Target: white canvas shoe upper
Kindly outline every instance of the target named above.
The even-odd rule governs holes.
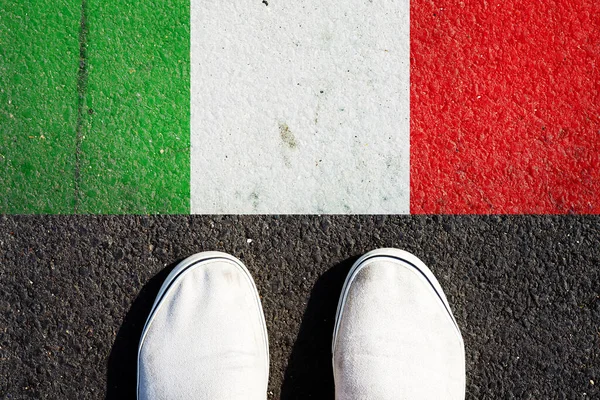
[[[259,296],[251,276],[241,261],[225,253],[207,252],[190,257],[178,265],[167,278],[158,295],[141,337],[138,356],[138,399],[156,399],[265,400],[267,391],[269,364],[267,332]]]
[[[465,357],[463,340],[441,287],[429,269],[417,258],[411,254],[397,249],[379,249],[366,254],[354,264],[344,286],[337,313],[332,350],[336,398],[340,400],[353,399],[388,399],[393,400],[408,399],[465,399]]]

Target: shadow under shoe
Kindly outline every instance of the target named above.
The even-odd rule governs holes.
[[[341,291],[348,272],[358,257],[352,257],[333,267],[320,276],[311,292],[297,338],[292,350],[285,373],[281,393],[281,400],[306,399],[334,399],[334,386],[331,347],[336,311]]]
[[[147,319],[160,288],[168,275],[183,259],[180,259],[164,268],[145,284],[126,315],[116,337],[109,356],[107,368],[107,382],[106,399],[136,399],[137,381],[137,362],[139,341]]]

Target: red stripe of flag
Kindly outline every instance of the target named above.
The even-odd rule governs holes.
[[[516,1],[444,1],[414,0],[411,4],[411,213],[600,213],[600,0]]]

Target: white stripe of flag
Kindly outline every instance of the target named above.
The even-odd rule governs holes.
[[[225,2],[213,0],[191,0],[191,210],[193,214],[382,213],[409,213],[409,4],[407,0],[374,2],[363,0],[320,1],[232,0]]]

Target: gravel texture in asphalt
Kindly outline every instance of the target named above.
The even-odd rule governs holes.
[[[330,348],[335,310],[343,281],[353,261],[366,251],[380,247],[398,247],[412,252],[423,260],[436,275],[446,293],[465,340],[467,360],[467,398],[534,399],[552,398],[587,399],[600,397],[600,218],[589,216],[142,216],[1,216],[0,227],[0,397],[8,399],[29,398],[76,399],[99,398],[135,398],[136,360],[138,339],[157,291],[170,269],[187,256],[203,250],[222,250],[242,259],[252,273],[262,298],[270,338],[271,374],[268,397],[287,399],[334,399]]]

